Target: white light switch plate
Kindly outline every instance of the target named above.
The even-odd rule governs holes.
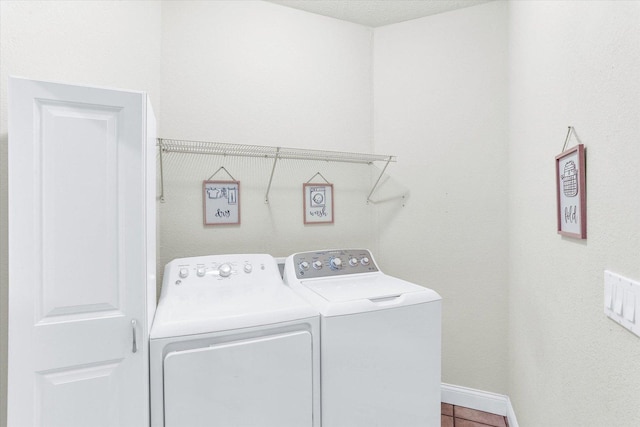
[[[605,271],[604,276],[604,311],[605,315],[640,337],[640,321],[637,314],[640,307],[640,283],[609,271]]]

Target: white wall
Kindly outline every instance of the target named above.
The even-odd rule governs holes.
[[[380,206],[380,243],[379,256],[386,271],[435,289],[443,296],[443,382],[503,393],[507,393],[507,275],[508,271],[507,160],[507,6],[504,1],[486,4],[376,29],[374,43],[375,151],[397,153],[401,167],[389,169],[395,180],[406,187],[409,194],[404,207],[395,200]]]
[[[276,145],[370,152],[371,148],[371,30],[365,27],[261,1],[215,1],[211,2],[167,1],[163,3],[162,51],[163,55],[162,75],[163,109],[160,134],[165,137],[200,139],[215,138],[216,141],[264,145]]]
[[[7,291],[8,287],[7,266],[7,82],[9,74],[36,79],[113,87],[148,91],[158,114],[160,97],[160,51],[161,3],[156,1],[92,1],[88,2],[70,1],[45,1],[39,2],[2,0],[0,7],[0,255],[0,427],[6,425]]]
[[[603,313],[603,271],[608,269],[636,280],[640,279],[640,144],[640,1],[513,1],[509,6],[510,74],[510,153],[509,166],[510,256],[509,341],[510,345],[509,390],[520,424],[524,426],[605,426],[632,427],[640,424],[640,339],[607,319]],[[568,125],[574,126],[587,154],[587,241],[582,241],[556,235],[554,157],[561,152]]]
[[[260,1],[179,2],[163,2],[162,55],[162,92],[161,137],[248,144],[363,152],[370,152],[372,126],[371,109],[371,30],[365,27]],[[165,202],[160,205],[161,255],[159,268],[175,257],[207,254],[261,252],[283,257],[296,251],[336,247],[370,247],[375,245],[373,207],[366,204],[372,171],[366,166],[282,160],[276,168],[268,205],[264,200],[272,165],[272,160],[193,156],[169,154],[164,157],[165,175]],[[202,182],[210,176],[222,165],[241,183],[241,226],[202,226]],[[302,187],[318,171],[335,186],[335,224],[303,226]],[[215,179],[230,179],[222,171]]]

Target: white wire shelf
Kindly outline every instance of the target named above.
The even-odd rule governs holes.
[[[176,153],[252,157],[305,160],[316,160],[355,163],[366,163],[396,161],[396,156],[333,151],[266,146],[251,145],[185,140],[158,138],[159,144],[162,151],[166,153]]]
[[[265,203],[269,202],[269,194],[273,177],[278,160],[286,159],[353,163],[360,164],[373,164],[377,162],[385,162],[385,166],[369,194],[367,198],[368,203],[389,163],[398,161],[396,156],[334,151],[305,149],[282,147],[251,145],[189,140],[158,138],[158,145],[160,149],[161,201],[164,201],[163,153],[175,153],[205,155],[248,157],[273,159],[274,161],[265,197]]]

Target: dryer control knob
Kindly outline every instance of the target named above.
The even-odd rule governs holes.
[[[370,261],[368,257],[363,257],[361,260],[361,264],[364,266],[368,266],[370,263]]]
[[[179,275],[181,278],[185,278],[189,275],[189,271],[188,268],[184,267],[179,269]]]
[[[309,264],[307,261],[303,261],[299,263],[299,268],[304,271],[308,270],[310,265]]]
[[[231,266],[228,264],[222,264],[219,268],[219,273],[221,277],[229,277],[231,274],[231,270],[232,272]]]
[[[247,273],[251,273],[253,269],[252,265],[248,263],[244,265],[244,272]]]
[[[197,270],[197,276],[200,277],[204,277],[206,273],[206,269],[203,267],[198,267]]]
[[[350,266],[354,267],[358,265],[358,259],[354,257],[352,257],[351,259],[350,257],[349,264]]]
[[[314,269],[322,269],[323,266],[321,261],[319,260],[317,260],[313,262],[313,265]]]
[[[336,257],[337,258],[332,258],[330,261],[330,265],[332,269],[340,269],[342,265],[342,261],[341,259]]]

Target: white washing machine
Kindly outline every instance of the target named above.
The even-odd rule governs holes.
[[[326,250],[293,254],[285,262],[284,279],[287,284],[319,310],[321,317],[321,345],[322,427],[429,427],[440,426],[441,378],[441,297],[433,290],[386,275],[380,271],[368,250]]]
[[[317,310],[283,284],[275,259],[269,255],[222,255],[177,259],[166,265],[162,290],[150,336],[151,423],[153,427],[285,427],[320,427],[319,319]]]

